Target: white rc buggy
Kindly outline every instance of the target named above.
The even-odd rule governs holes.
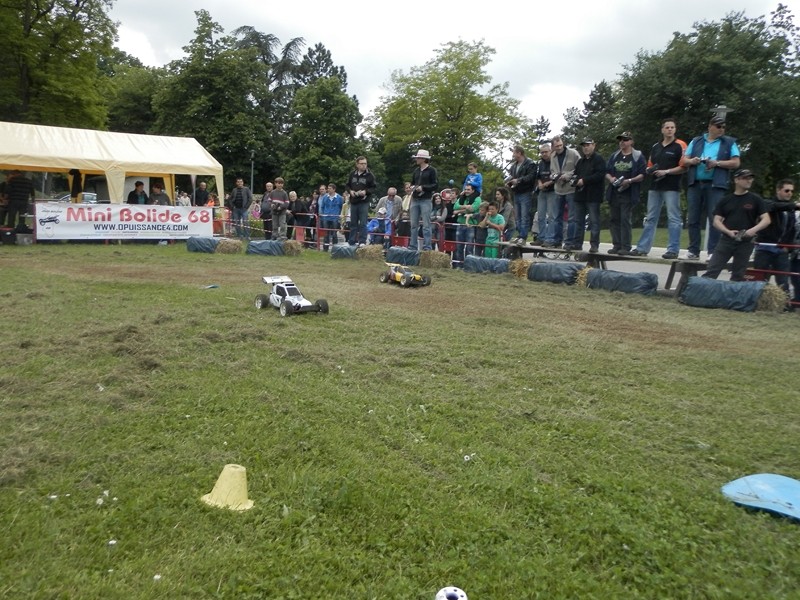
[[[271,286],[271,291],[270,295],[260,294],[256,296],[254,304],[257,309],[261,309],[271,306],[279,309],[281,316],[286,317],[296,313],[312,312],[326,314],[330,311],[326,299],[320,299],[313,303],[305,298],[289,276],[266,276],[261,278],[264,283]]]

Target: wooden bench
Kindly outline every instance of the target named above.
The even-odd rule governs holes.
[[[669,273],[666,280],[664,288],[667,290],[671,289],[675,274],[679,272],[680,278],[676,290],[678,297],[688,281],[689,277],[696,276],[701,272],[707,270],[708,266],[708,262],[697,260],[678,259],[672,261]]]
[[[641,257],[629,255],[624,255],[610,254],[602,252],[592,253],[581,250],[568,250],[560,248],[552,248],[531,244],[519,245],[508,242],[500,242],[499,246],[506,249],[510,259],[521,258],[524,254],[529,253],[535,255],[550,257],[546,255],[562,255],[555,258],[573,259],[582,262],[586,262],[589,267],[596,268],[607,269],[607,262],[620,261],[631,261],[648,262],[646,257]]]

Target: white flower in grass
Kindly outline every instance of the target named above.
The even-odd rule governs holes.
[[[105,389],[102,385],[98,383],[97,385],[97,389],[99,392],[103,392]]]
[[[475,453],[470,453],[472,454],[465,454],[464,457],[464,461],[467,462],[471,461],[475,456]]]
[[[109,495],[109,490],[104,490],[103,492],[103,496],[106,497],[110,496]]]
[[[117,540],[113,539],[112,539],[108,541],[107,544],[110,547],[112,547],[117,545]]]
[[[153,576],[153,580],[156,582],[160,581],[162,577],[161,574],[156,574]]]
[[[52,494],[48,496],[48,499],[53,500],[57,499],[58,497],[57,495],[53,494]]]
[[[104,501],[102,497],[98,497],[96,500],[96,505],[99,506],[103,505]]]

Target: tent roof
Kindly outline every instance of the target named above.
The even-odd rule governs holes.
[[[222,166],[193,138],[172,137],[121,133],[5,122],[0,122],[0,169],[18,168],[22,170],[67,172],[71,169],[78,169],[83,173],[106,173],[112,171],[123,171],[128,175],[156,176],[166,174],[184,174],[217,175],[222,184]]]

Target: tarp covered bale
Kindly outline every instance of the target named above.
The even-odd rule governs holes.
[[[651,295],[655,294],[658,287],[658,275],[646,272],[630,273],[599,269],[590,269],[587,274],[586,281],[587,287],[591,289],[601,289],[609,291],[617,291],[627,293],[636,293],[646,295]]]
[[[732,282],[700,277],[690,277],[679,298],[680,302],[690,306],[710,308],[722,308],[746,312],[755,311],[760,296],[766,284],[765,282],[752,281]]]
[[[533,263],[528,270],[528,277],[529,281],[542,282],[561,283],[569,285],[575,284],[579,272],[584,268],[583,264],[573,262],[569,263],[541,262],[543,263]]]
[[[338,244],[331,247],[331,259],[343,259],[345,258],[354,259],[356,258],[356,248],[347,244]]]
[[[413,249],[395,246],[391,246],[387,251],[386,262],[399,264],[409,266],[415,266],[419,265],[420,255],[419,251]]]
[[[500,259],[481,257],[471,255],[467,255],[464,260],[463,266],[464,272],[477,273],[492,273],[499,274],[509,272],[510,259]]]
[[[186,242],[186,249],[191,252],[210,253],[214,253],[219,242],[219,239],[215,238],[195,237],[189,237]]]
[[[251,254],[269,256],[282,256],[285,254],[284,249],[284,244],[282,241],[274,240],[253,240],[249,242],[246,250],[246,254]]]

